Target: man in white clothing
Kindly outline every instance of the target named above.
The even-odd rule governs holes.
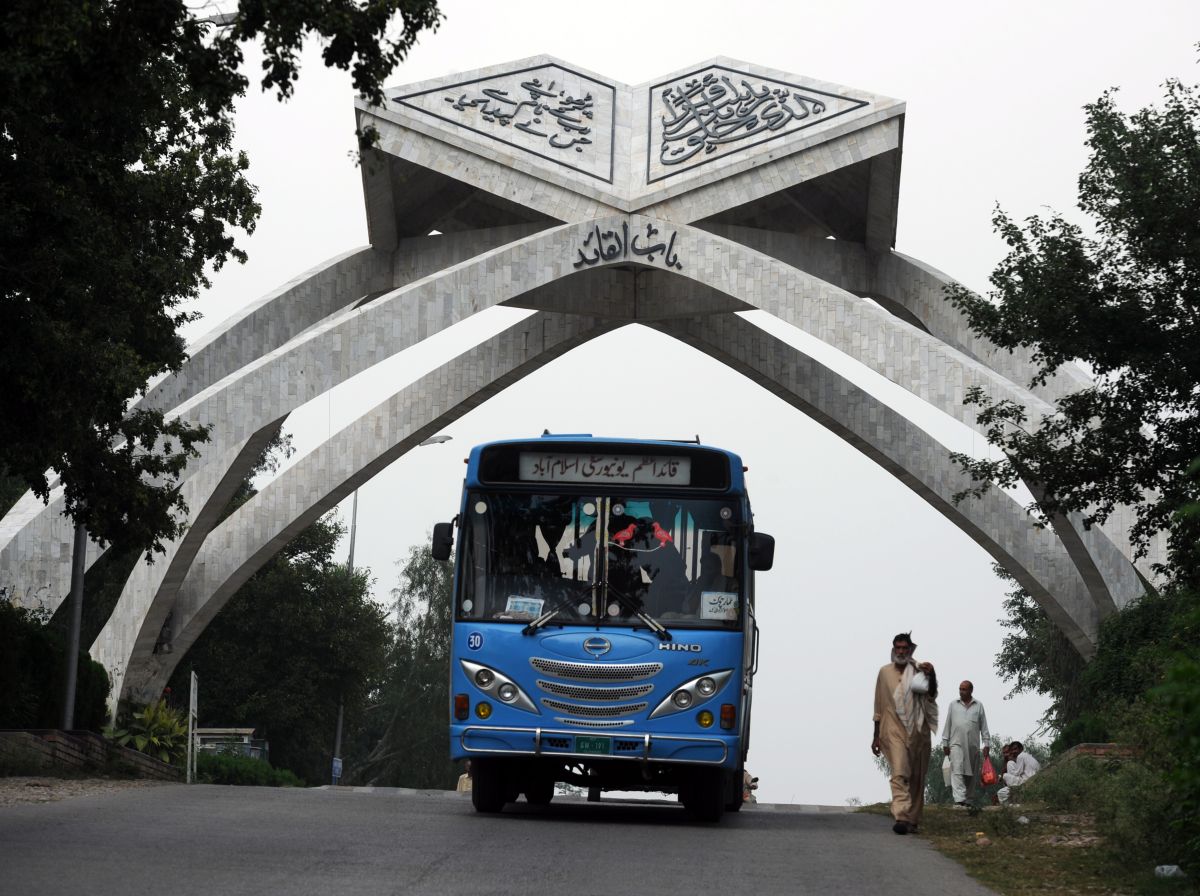
[[[1006,770],[1002,776],[1005,786],[1000,789],[997,794],[1000,803],[1007,803],[1011,793],[1010,788],[1023,783],[1040,771],[1040,763],[1030,754],[1024,751],[1023,744],[1017,740],[1008,746],[1008,760]]]
[[[990,751],[989,741],[990,737],[983,705],[973,698],[973,683],[964,680],[959,687],[960,699],[951,704],[943,729],[942,742],[944,753],[951,761],[951,783],[954,803],[958,806],[965,807],[969,796],[973,793],[975,779],[981,768],[979,756],[981,741],[984,755],[988,755]]]

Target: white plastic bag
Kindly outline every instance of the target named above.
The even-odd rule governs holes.
[[[926,694],[930,689],[930,683],[927,676],[924,672],[918,671],[913,674],[910,684],[911,691],[916,694]]]
[[[947,787],[951,787],[952,783],[952,771],[951,758],[947,755],[944,759],[942,766],[942,773],[944,785]]]

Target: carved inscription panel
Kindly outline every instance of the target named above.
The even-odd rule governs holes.
[[[613,143],[616,88],[558,65],[545,65],[442,86],[434,89],[391,97],[391,101],[560,165],[612,184],[613,177]]]
[[[868,101],[798,84],[762,78],[717,65],[651,86],[649,101],[649,141],[647,163],[647,183],[652,183],[761,144],[824,123],[869,105]]]

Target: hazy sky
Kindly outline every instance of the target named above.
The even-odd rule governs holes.
[[[983,550],[901,484],[803,415],[717,363],[646,329],[631,327],[589,343],[512,387],[446,430],[453,441],[412,451],[360,491],[356,564],[372,568],[376,597],[385,602],[398,580],[396,561],[457,509],[465,454],[477,442],[557,431],[617,436],[700,439],[743,455],[758,528],[777,537],[776,567],[758,579],[758,619],[763,631],[749,769],[761,778],[762,801],[837,804],[886,799],[888,789],[869,752],[873,682],[895,632],[912,628],[918,657],[937,664],[947,704],[961,678],[972,678],[994,732],[1010,738],[1031,736],[1046,705],[1038,696],[1009,699],[991,664],[1000,645],[1003,590]],[[1197,81],[1195,41],[1200,40],[1200,5],[1191,0],[1121,5],[1094,2],[1016,3],[634,3],[581,4],[442,0],[445,24],[421,43],[390,81],[396,86],[544,53],[633,85],[720,55],[907,101],[897,248],[981,290],[1003,251],[989,224],[995,204],[1020,217],[1050,209],[1073,213],[1076,177],[1086,160],[1082,106],[1113,85],[1121,87],[1120,104],[1131,110],[1158,100],[1166,77]],[[206,317],[188,331],[198,336],[244,305],[327,258],[367,242],[359,173],[353,160],[353,94],[348,75],[326,72],[310,52],[295,98],[286,105],[255,92],[240,106],[238,144],[248,152],[264,215],[254,235],[242,240],[251,261],[219,272],[198,307]],[[298,411],[288,423],[300,452],[305,453],[414,378],[521,317],[522,312],[498,309],[440,335]],[[980,451],[980,439],[854,363],[759,315],[751,318],[816,355],[888,401],[954,448]],[[594,374],[633,367],[685,371],[692,387],[671,404],[641,401]]]

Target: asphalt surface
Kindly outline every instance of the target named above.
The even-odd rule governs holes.
[[[512,805],[500,816],[476,815],[467,797],[449,793],[377,789],[284,789],[177,785],[94,794],[53,803],[0,807],[0,894],[76,894],[126,896],[135,892],[227,896],[273,894],[554,894],[560,896],[729,893],[769,896],[776,894],[992,894],[918,837],[894,835],[887,817],[767,806],[749,807],[715,825],[693,824],[676,804],[598,803],[559,797],[547,808]]]

